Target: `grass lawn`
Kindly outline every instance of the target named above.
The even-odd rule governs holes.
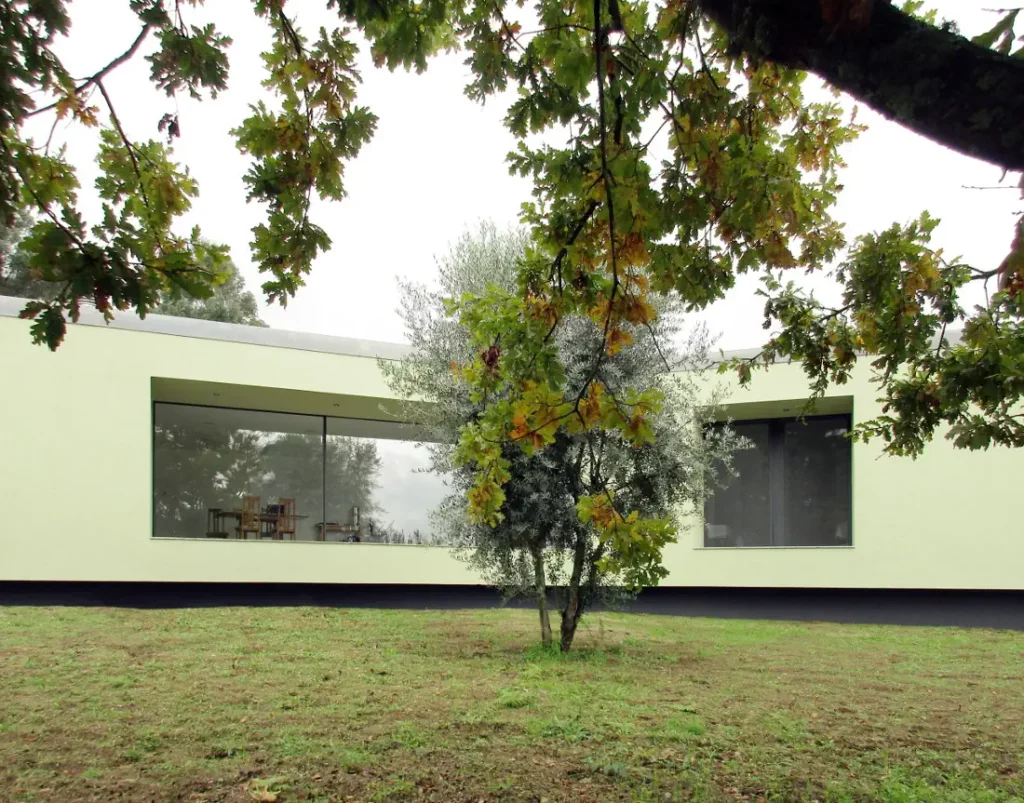
[[[524,610],[425,612],[311,609],[114,610],[110,609],[0,608],[0,801],[488,801],[851,800],[914,801],[999,801],[1024,799],[1024,634],[974,630],[704,620],[618,614],[591,615],[581,628],[577,652],[565,658],[535,649],[535,615]]]

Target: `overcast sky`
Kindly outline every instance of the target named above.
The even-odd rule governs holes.
[[[403,340],[401,322],[396,313],[398,276],[429,282],[435,271],[435,258],[466,230],[488,217],[502,226],[516,224],[520,204],[529,198],[530,183],[509,176],[503,158],[515,143],[501,124],[508,98],[482,106],[469,101],[462,92],[469,73],[459,53],[437,57],[423,76],[374,69],[365,53],[360,99],[380,117],[376,137],[346,169],[347,198],[341,203],[317,204],[313,216],[335,241],[332,250],[318,259],[307,284],[285,308],[264,305],[264,319],[277,328],[392,341]],[[844,192],[835,214],[846,223],[848,238],[910,219],[926,209],[942,220],[935,241],[950,255],[962,255],[976,267],[995,268],[1008,249],[1014,212],[1023,205],[1013,190],[970,190],[962,185],[996,185],[1002,171],[952,152],[861,109],[858,119],[871,128],[845,150]],[[176,154],[199,181],[201,194],[187,223],[199,223],[208,238],[226,243],[251,288],[257,290],[262,280],[249,258],[250,228],[263,219],[263,209],[245,203],[242,177],[248,165],[227,132],[245,116],[248,104],[262,96],[260,52],[269,41],[265,22],[254,16],[251,0],[208,0],[207,7],[187,10],[190,22],[212,21],[232,38],[230,88],[211,103],[178,99],[182,135],[175,145]],[[73,26],[70,39],[58,47],[73,75],[88,75],[130,45],[140,26],[125,0],[72,2]],[[176,105],[148,83],[148,66],[140,59],[122,67],[105,82],[130,137],[140,140],[156,136],[156,122]],[[747,280],[703,316],[720,336],[719,345],[726,350],[762,344],[761,305]],[[995,18],[977,0],[948,0],[933,5],[959,22],[964,33],[971,36],[992,26]],[[60,129],[81,172],[83,208],[94,215],[96,204],[87,203],[93,178],[91,137]],[[321,24],[336,25],[337,17],[324,9],[326,2],[289,3],[303,30],[311,33]]]

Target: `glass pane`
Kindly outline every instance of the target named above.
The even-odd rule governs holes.
[[[322,417],[169,404],[155,404],[154,417],[154,536],[161,537],[273,539],[280,540],[312,540],[315,536],[314,524],[322,518],[323,482]]]
[[[717,488],[705,505],[705,546],[712,547],[739,546],[765,546],[771,544],[771,511],[769,481],[769,425],[765,423],[737,423],[732,424],[733,429],[747,441],[747,447],[737,450],[733,456],[733,466],[738,475],[731,477],[719,474],[724,486]]]
[[[324,538],[329,541],[436,544],[441,542],[432,532],[430,516],[449,491],[441,477],[429,471],[430,459],[426,446],[415,439],[418,433],[406,426],[393,423],[327,418],[327,461],[326,484],[327,514]]]
[[[801,421],[786,421],[784,432],[785,497],[783,533],[777,533],[776,543],[792,546],[824,546],[847,545],[851,543],[850,513],[851,509],[851,444],[847,436],[850,421],[845,416],[812,418]]]

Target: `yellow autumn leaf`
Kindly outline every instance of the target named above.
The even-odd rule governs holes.
[[[78,98],[74,95],[62,95],[56,102],[55,107],[58,120],[63,118],[72,113],[78,104]]]
[[[632,343],[633,339],[630,333],[619,328],[615,328],[610,331],[605,344],[605,351],[609,356],[613,356],[617,354],[626,346]]]
[[[530,428],[527,416],[520,408],[513,413],[513,424],[510,436],[514,439],[521,438],[529,432]]]

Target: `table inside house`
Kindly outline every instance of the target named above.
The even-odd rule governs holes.
[[[283,534],[290,534],[290,540],[295,540],[294,524],[289,533],[281,533],[279,524],[284,521],[307,519],[309,515],[301,514],[280,512],[272,509],[279,506],[270,505],[251,515],[258,518],[260,528],[258,537],[270,536],[275,540],[283,540]],[[228,537],[229,533],[226,527],[226,519],[232,519],[240,525],[243,518],[247,513],[240,508],[230,509],[210,508],[208,512],[208,528],[207,537]],[[235,529],[235,537],[244,537],[236,525]]]
[[[341,540],[352,542],[357,542],[361,541],[361,529],[359,524],[345,524],[334,522],[318,522],[314,525],[317,534],[316,540],[325,542],[327,533],[336,533],[345,535]]]

